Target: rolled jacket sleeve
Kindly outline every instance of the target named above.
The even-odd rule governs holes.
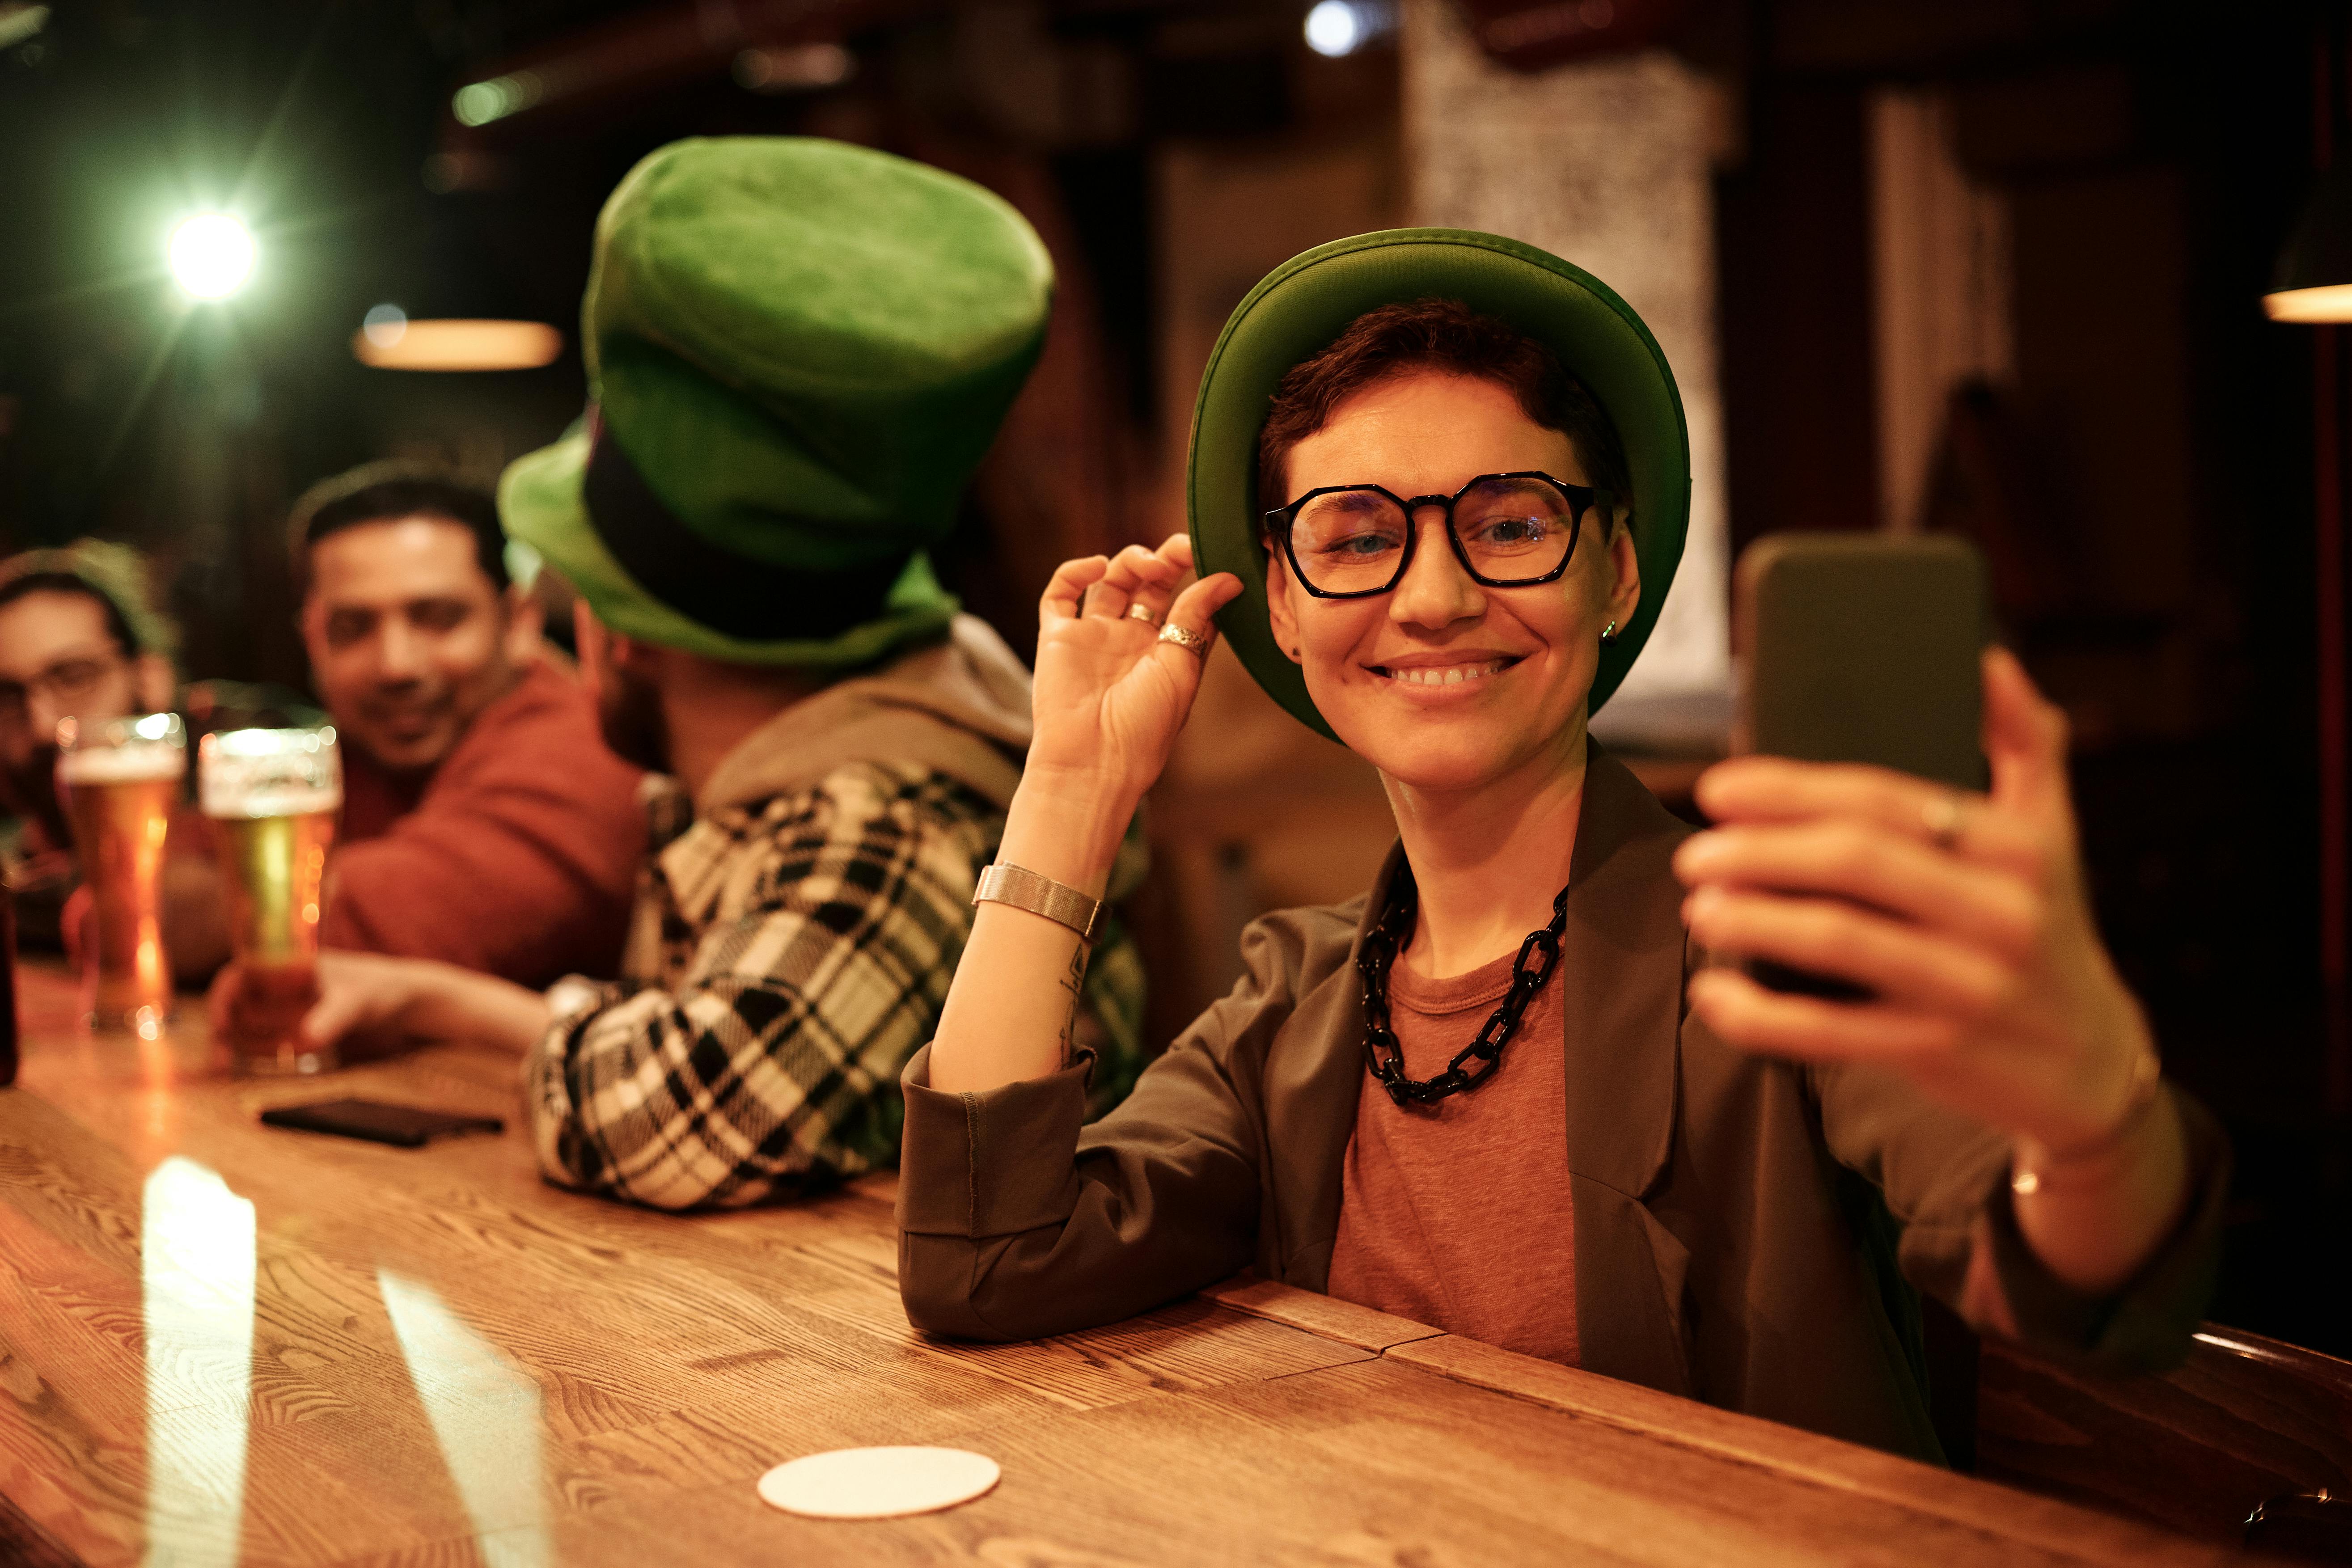
[[[911,1060],[902,1079],[908,1111],[901,1168],[919,1166],[926,1179],[902,1183],[902,1228],[921,1234],[982,1240],[1059,1226],[1074,1213],[1078,1196],[1075,1161],[1024,1158],[1024,1152],[1076,1149],[1086,1109],[1091,1055],[1050,1077],[1012,1084],[985,1094],[948,1094],[929,1087],[929,1045]],[[969,1172],[970,1180],[929,1179],[929,1172],[951,1173]]]
[[[929,1046],[909,1062],[903,1079],[907,1117],[900,1186],[901,1292],[910,1321],[926,1331],[990,1341],[1035,1338],[1130,1317],[1207,1285],[1252,1261],[1262,1214],[1262,1061],[1292,1009],[1299,952],[1296,940],[1267,921],[1244,934],[1244,978],[1140,1076],[1132,1095],[1099,1121],[1084,1124],[1088,1062],[982,1092],[950,1094],[930,1088]]]
[[[2156,1371],[2179,1364],[2210,1300],[2218,1273],[2231,1158],[2226,1137],[2210,1112],[2169,1083],[2160,1090],[2179,1116],[2187,1149],[2189,1193],[2177,1225],[2134,1277],[2116,1291],[2092,1296],[2065,1284],[2044,1266],[2020,1232],[2011,1202],[2010,1143],[2005,1136],[1929,1103],[1893,1075],[1865,1068],[1834,1068],[1813,1074],[1826,1138],[1837,1160],[1878,1184],[1892,1215],[1903,1226],[1897,1258],[1907,1279],[1951,1307],[1980,1332],[1999,1334],[2042,1353],[2120,1371]]]

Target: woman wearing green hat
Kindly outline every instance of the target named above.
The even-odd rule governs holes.
[[[1966,797],[1892,773],[1751,759],[1723,765],[1700,789],[1718,828],[1693,837],[1585,730],[1647,636],[1679,555],[1689,484],[1680,407],[1663,354],[1622,300],[1558,258],[1492,236],[1425,229],[1359,237],[1294,258],[1243,301],[1210,361],[1195,420],[1191,538],[1064,565],[1044,596],[1030,760],[935,1040],[907,1068],[901,1291],[917,1325],[971,1338],[1032,1337],[1130,1316],[1241,1268],[1519,1350],[1905,1453],[1937,1456],[1919,1364],[1916,1285],[1989,1330],[2128,1364],[2179,1357],[2210,1282],[2225,1155],[2209,1118],[2160,1082],[2146,1025],[2097,945],[2076,874],[2059,721],[2005,655],[1986,665],[1990,795]],[[1262,685],[1381,770],[1401,841],[1365,900],[1267,916],[1244,935],[1246,977],[1179,1039],[1110,1116],[1082,1128],[1087,1061],[1065,1029],[1118,833],[1162,767],[1196,689],[1213,614]],[[1692,971],[1706,945],[1842,974],[1877,993],[1864,1005],[1772,994],[1729,970]]]

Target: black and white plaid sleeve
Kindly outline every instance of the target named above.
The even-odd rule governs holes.
[[[565,1184],[663,1209],[742,1205],[790,1195],[895,1162],[903,1108],[897,1092],[899,1068],[930,1035],[970,928],[972,885],[1002,827],[992,805],[953,782],[916,768],[859,763],[831,773],[814,789],[772,800],[755,814],[720,812],[690,831],[686,880],[716,889],[706,926],[672,915],[680,961],[667,984],[630,992],[620,986],[579,986],[527,1061],[525,1078],[539,1159],[549,1176]]]

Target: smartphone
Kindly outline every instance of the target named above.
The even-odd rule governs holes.
[[[258,1119],[267,1125],[331,1134],[409,1148],[422,1147],[435,1139],[474,1132],[499,1133],[504,1123],[497,1118],[463,1115],[360,1099],[344,1099],[267,1109]]]
[[[1790,533],[1764,537],[1743,552],[1735,574],[1733,629],[1741,678],[1732,750],[1812,761],[1874,763],[1967,790],[1983,789],[1989,775],[1980,745],[1981,656],[1990,636],[1987,570],[1975,546],[1952,536]],[[1846,1000],[1866,999],[1868,993],[1844,982],[1763,961],[1749,961],[1748,973],[1776,989]]]

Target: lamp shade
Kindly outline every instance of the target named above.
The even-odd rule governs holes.
[[[395,311],[393,320],[383,320],[381,308],[352,340],[352,353],[363,363],[382,369],[448,372],[537,369],[553,362],[562,353],[563,335],[552,326],[527,321],[466,319],[411,319]]]
[[[2340,163],[2321,176],[2280,256],[2272,289],[2263,298],[2264,312],[2273,321],[2298,323],[2352,322],[2352,162]]]

